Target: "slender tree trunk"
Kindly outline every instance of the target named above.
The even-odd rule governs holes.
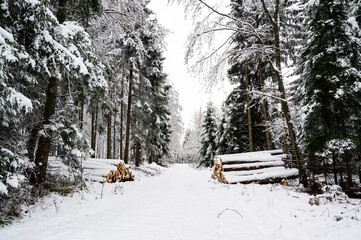
[[[327,171],[326,164],[326,160],[323,160],[322,163],[323,167],[323,171],[325,180],[325,184],[328,185],[327,180]]]
[[[96,141],[97,127],[98,109],[97,107],[92,113],[91,126],[91,147],[94,152],[93,151],[92,157],[95,158],[96,154]]]
[[[125,150],[124,157],[124,161],[127,165],[128,163],[130,138],[130,133],[131,115],[132,96],[132,95],[133,71],[132,67],[130,70],[129,81],[128,100],[128,109],[127,114],[126,133]]]
[[[289,149],[288,134],[288,130],[284,113],[283,106],[281,103],[281,107],[282,117],[284,121],[283,124],[283,135],[284,153],[286,154],[286,158],[285,163],[286,168],[290,167]]]
[[[347,184],[349,188],[352,186],[352,171],[350,161],[350,153],[349,155],[348,151],[345,151],[343,159],[346,164],[347,180]]]
[[[337,186],[338,183],[337,176],[337,172],[336,159],[334,151],[332,154],[333,168],[334,177],[334,181]]]
[[[153,161],[151,153],[148,158],[148,162],[150,165]]]
[[[136,143],[136,147],[135,162],[135,166],[139,167],[140,163],[140,144],[138,139]]]
[[[267,8],[264,0],[260,0],[263,6],[264,10],[266,14],[269,18],[274,32],[274,42],[275,58],[276,66],[273,70],[276,76],[281,99],[282,99],[281,104],[283,107],[284,114],[285,116],[289,134],[292,146],[295,156],[297,164],[297,167],[299,171],[299,178],[302,183],[307,187],[307,179],[304,177],[305,175],[303,167],[301,165],[299,153],[297,146],[296,139],[289,109],[288,104],[286,99],[286,95],[282,77],[281,58],[280,39],[279,18],[280,4],[280,0],[276,0],[274,9],[273,16],[272,15]],[[273,66],[272,61],[270,66]]]
[[[107,115],[107,159],[111,159],[112,157],[112,133],[111,129],[112,123],[112,112],[111,109]]]
[[[124,106],[124,77],[122,78],[121,87],[121,98],[120,121],[120,142],[119,144],[120,152],[119,155],[121,160],[123,157],[123,124]]]
[[[340,178],[340,182],[339,180],[341,186],[343,182],[343,167],[341,162],[340,167],[340,173],[339,171]]]
[[[33,185],[40,185],[45,181],[47,164],[51,145],[52,135],[51,131],[47,132],[40,136],[38,144],[38,147],[35,159],[35,167],[34,171],[31,176],[30,181]],[[54,77],[50,77],[48,88],[46,94],[46,99],[42,124],[42,129],[46,125],[51,123],[50,120],[55,112],[56,101],[57,89],[57,79]]]
[[[283,107],[283,112],[285,116],[287,126],[292,146],[295,156],[299,173],[299,178],[301,179],[303,175],[303,170],[300,164],[300,159],[298,149],[296,143],[296,139],[290,113],[289,110],[288,104],[286,98],[285,90],[282,77],[281,70],[280,46],[279,37],[279,31],[277,27],[276,29],[277,34],[275,34],[276,38],[276,66],[278,70],[276,71],[275,71],[278,81],[279,90],[281,94],[281,100],[282,98],[281,104]]]
[[[80,104],[79,117],[80,125],[80,129],[83,130],[84,113],[84,105],[83,101],[80,101],[79,104]]]
[[[268,119],[267,103],[266,99],[263,99],[262,104],[263,115],[265,128],[266,141],[268,150],[272,150],[271,138],[269,130]],[[259,59],[259,75],[261,92],[265,91],[264,90],[264,84],[262,74],[261,59]]]
[[[116,111],[114,111],[113,118],[113,159],[116,159]]]
[[[41,123],[42,122],[38,123],[32,128],[29,139],[27,143],[27,147],[28,157],[31,162],[33,162],[34,161],[36,146],[38,139],[38,134],[40,130],[41,126]]]
[[[284,150],[285,155],[286,153],[286,159],[285,164],[286,168],[289,168],[289,149],[287,135],[287,127],[284,127],[283,130],[284,131],[283,134]]]
[[[249,82],[248,75],[247,62],[245,62],[245,73],[246,87],[246,91],[247,107],[248,123],[249,141],[249,148],[250,152],[253,152],[253,143],[252,126],[251,109],[250,103],[249,88]]]

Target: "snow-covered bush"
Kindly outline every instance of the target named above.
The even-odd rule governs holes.
[[[322,194],[310,198],[309,200],[309,204],[312,205],[324,205],[328,203],[334,203],[332,202],[341,203],[349,203],[349,199],[347,195],[343,192],[341,187],[337,185],[326,185],[322,187]]]

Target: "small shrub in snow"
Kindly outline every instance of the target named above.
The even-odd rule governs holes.
[[[324,205],[324,204],[336,202],[337,203],[348,203],[350,202],[348,196],[343,192],[341,187],[337,185],[327,185],[322,187],[322,190],[323,194],[310,198],[309,203],[311,205],[317,205],[317,206],[321,204]]]

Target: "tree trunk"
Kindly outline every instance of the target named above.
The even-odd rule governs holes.
[[[31,176],[30,180],[31,184],[36,185],[36,186],[41,184],[45,181],[48,159],[51,145],[52,135],[52,131],[44,133],[40,136],[38,144],[38,148],[36,153],[35,162],[35,167],[34,171]],[[46,99],[42,124],[42,129],[46,125],[51,124],[50,120],[55,112],[56,103],[57,87],[57,79],[54,77],[50,77],[48,88],[46,94]]]
[[[112,157],[112,138],[111,140],[112,136],[111,130],[112,122],[112,112],[111,109],[107,115],[107,159],[111,159]]]
[[[59,0],[58,9],[57,8],[57,13],[56,15],[59,22],[59,23],[63,23],[66,19],[67,11],[67,4],[68,0]]]
[[[336,159],[334,151],[332,154],[333,167],[334,177],[334,184],[336,185],[338,184],[337,177],[337,172],[336,167],[337,169],[336,163]]]
[[[136,144],[136,148],[135,161],[135,166],[139,167],[140,163],[140,144],[138,140],[137,140]]]
[[[92,158],[95,158],[96,154],[96,140],[97,126],[98,110],[96,107],[95,111],[92,112],[91,127],[91,147],[94,152],[92,155]]]
[[[322,162],[323,167],[323,171],[325,180],[325,184],[328,185],[327,180],[327,170],[326,165],[326,161],[325,158]]]
[[[343,182],[343,167],[341,162],[340,167],[340,173],[339,171],[340,178],[340,182],[339,180],[341,186]]]
[[[347,184],[349,189],[352,185],[352,171],[350,161],[350,153],[349,155],[348,151],[345,151],[343,159],[346,164],[347,180]]]
[[[247,106],[248,124],[249,142],[249,148],[250,152],[253,152],[253,143],[252,126],[251,109],[250,103],[249,88],[249,82],[248,75],[247,62],[245,62],[245,72],[246,88],[246,92]]]
[[[81,101],[78,103],[80,104],[79,115],[80,126],[80,130],[83,130],[84,112],[84,103],[85,102]]]
[[[113,120],[113,159],[116,159],[116,111],[114,111]]]
[[[297,146],[296,139],[290,114],[288,104],[286,99],[286,95],[282,77],[281,58],[280,41],[279,16],[280,4],[280,0],[276,0],[274,10],[273,17],[268,10],[265,4],[265,0],[261,0],[264,10],[266,14],[269,18],[274,32],[274,43],[275,57],[276,67],[273,67],[273,62],[270,63],[275,74],[277,79],[279,91],[281,96],[281,104],[283,107],[284,114],[285,116],[289,134],[292,146],[295,156],[297,164],[297,167],[299,171],[299,178],[302,183],[307,187],[307,179],[303,176],[305,176],[303,166],[301,166],[300,158]]]
[[[121,160],[123,156],[123,124],[124,106],[124,77],[122,78],[121,87],[121,98],[120,121],[120,141],[119,145],[120,149],[120,153],[119,154]]]
[[[283,135],[284,151],[285,155],[286,153],[286,157],[285,164],[286,168],[290,167],[289,149],[288,136],[287,134],[288,130],[287,125],[285,125],[286,121],[283,108],[283,107],[282,103],[281,106],[282,117],[284,121],[283,124]]]
[[[263,99],[262,104],[263,115],[265,128],[266,141],[268,150],[272,150],[271,138],[269,130],[268,119],[267,103],[266,99]],[[259,75],[261,92],[265,91],[264,90],[264,84],[262,74],[261,59],[259,59]]]
[[[287,127],[284,127],[283,130],[284,131],[283,135],[284,149],[284,153],[286,154],[286,158],[285,163],[286,168],[289,168],[289,149],[287,135]]]
[[[153,162],[152,155],[150,154],[148,159],[148,163],[151,164]]]
[[[31,162],[35,161],[34,160],[36,147],[36,144],[38,140],[38,134],[40,130],[41,124],[42,123],[38,123],[32,128],[27,145],[28,157]]]
[[[130,134],[131,115],[132,96],[132,90],[133,74],[133,70],[131,67],[129,77],[129,81],[128,100],[128,106],[127,113],[126,132],[126,137],[125,146],[124,161],[127,165],[128,163],[129,152]]]

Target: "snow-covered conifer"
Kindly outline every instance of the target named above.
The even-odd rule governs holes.
[[[212,162],[216,152],[217,148],[216,144],[216,140],[217,122],[215,116],[215,108],[212,102],[208,102],[206,111],[204,114],[202,128],[203,129],[201,137],[202,138],[201,142],[202,146],[200,152],[202,158],[199,164],[202,165],[208,166],[213,166]]]
[[[327,150],[330,141],[345,142],[353,141],[356,123],[359,119],[361,109],[360,96],[361,89],[360,46],[360,41],[355,39],[353,31],[353,27],[348,20],[349,18],[350,6],[347,1],[339,0],[332,1],[312,1],[307,6],[307,16],[306,23],[309,31],[307,44],[304,49],[303,56],[303,81],[301,86],[303,95],[303,107],[306,115],[304,129],[305,134],[304,139],[304,147],[306,152],[312,156],[318,156],[315,158],[321,158]],[[352,178],[352,169],[351,165],[352,155],[348,144],[341,145],[347,147],[342,155],[341,159],[346,166],[348,174],[348,183],[351,184]]]

